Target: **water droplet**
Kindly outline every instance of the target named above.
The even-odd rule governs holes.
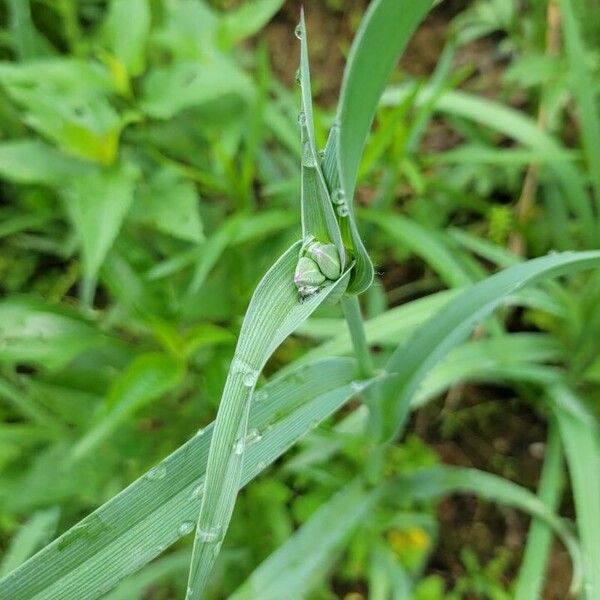
[[[192,521],[185,521],[181,523],[182,524],[178,527],[178,531],[179,535],[183,536],[188,534],[192,532],[196,524]]]
[[[242,455],[245,449],[245,439],[243,438],[239,438],[235,441],[234,446],[234,452],[237,456]]]
[[[322,149],[317,152],[319,160],[323,160],[325,156],[325,151],[326,150]]]
[[[302,70],[298,69],[295,74],[295,82],[297,85],[301,85],[302,82],[301,71]]]
[[[316,429],[319,425],[319,421],[315,419],[316,420],[311,421],[310,426],[309,424],[310,429]]]
[[[166,475],[167,470],[165,465],[160,464],[152,468],[146,475],[145,474],[146,479],[154,481],[163,479]]]
[[[257,472],[259,472],[263,471],[266,467],[267,465],[265,461],[259,461],[256,466]]]
[[[340,187],[333,192],[331,199],[333,203],[337,205],[341,205],[345,204],[345,192]]]
[[[243,361],[239,359],[234,359],[232,365],[232,369],[234,373],[242,374],[242,382],[244,386],[248,387],[252,387],[255,385],[258,378],[259,372]]]
[[[253,395],[252,399],[256,402],[264,402],[268,397],[268,392],[264,390],[257,390]]]
[[[306,124],[306,115],[302,110],[298,115],[298,122],[300,126],[305,126]]]
[[[190,598],[194,593],[194,589],[191,587],[187,587],[186,594],[186,598]]]
[[[299,23],[296,27],[294,31],[295,36],[299,39],[302,39],[302,34],[303,28],[302,30],[302,25]]]
[[[197,499],[201,497],[203,493],[204,489],[204,484],[202,483],[197,484],[199,485],[194,486],[194,487],[191,492],[190,497],[192,499]]]
[[[207,529],[197,529],[196,533],[196,537],[199,542],[210,543],[218,542],[221,537],[222,529],[220,526],[216,525]]]
[[[348,217],[349,213],[349,210],[346,204],[344,204],[338,206],[336,211],[337,213],[340,217]]]
[[[308,141],[303,144],[302,159],[302,165],[306,167],[315,167],[315,161],[313,153],[309,142]]]
[[[259,430],[255,428],[249,430],[246,439],[246,446],[259,442],[262,438],[263,437]]]
[[[195,436],[199,436],[197,437],[204,435],[205,431],[206,433],[206,428],[199,428],[196,433]]]

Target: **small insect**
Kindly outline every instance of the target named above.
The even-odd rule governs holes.
[[[298,289],[299,299],[301,303],[313,296],[317,294],[322,288],[322,286],[313,286],[308,285],[304,286],[300,286]]]

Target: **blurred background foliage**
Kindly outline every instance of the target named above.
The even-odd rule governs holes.
[[[299,160],[296,24],[301,4],[293,0],[215,1],[188,0],[4,0],[0,8],[0,573],[5,574],[40,546],[113,495],[213,419],[242,318],[256,282],[275,258],[299,236]],[[476,281],[497,269],[552,250],[598,248],[599,231],[593,225],[600,195],[599,152],[586,137],[586,114],[574,108],[583,91],[597,103],[600,74],[600,14],[597,0],[573,2],[584,55],[564,44],[560,7],[545,0],[447,0],[436,7],[411,42],[384,98],[362,163],[357,201],[366,243],[378,270],[377,282],[362,299],[366,317],[380,318],[410,300]],[[481,342],[462,361],[448,362],[429,404],[414,416],[410,437],[390,450],[386,468],[393,474],[440,462],[481,467],[535,489],[546,439],[545,407],[536,384],[557,370],[582,391],[588,410],[596,412],[600,401],[600,278],[581,275],[566,289],[528,295],[524,307],[501,314],[513,339],[509,345]],[[527,520],[513,510],[452,496],[439,504],[381,503],[350,540],[310,598],[358,600],[395,573],[397,563],[420,581],[414,598],[508,598],[527,530]],[[320,427],[286,461],[270,469],[243,492],[218,569],[214,598],[225,596],[364,464],[362,449],[340,428]],[[323,0],[306,4],[316,104],[317,139],[322,145],[331,122],[345,57],[367,1]],[[181,598],[190,548],[182,542],[107,598]],[[344,329],[337,307],[323,309],[279,349],[267,369],[267,376],[319,343],[335,341]],[[552,555],[546,598],[564,598],[569,580],[569,559],[558,545]],[[379,334],[379,359],[442,304],[431,302],[400,327]],[[486,375],[489,363],[510,361],[503,377]],[[594,77],[584,80],[572,61],[582,59]],[[462,377],[458,364],[482,362]]]

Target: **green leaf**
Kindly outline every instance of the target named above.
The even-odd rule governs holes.
[[[64,155],[52,147],[40,140],[28,139],[20,139],[0,143],[0,175],[9,181],[26,184],[42,184],[56,187],[64,185],[66,181],[85,174],[90,169],[89,165]]]
[[[0,563],[0,577],[4,576],[11,571],[16,568],[34,553],[39,547],[46,543],[52,538],[56,531],[60,514],[59,509],[55,507],[49,509],[37,512],[24,524],[13,538]]]
[[[279,10],[286,0],[254,0],[250,2],[246,1],[239,7],[224,14],[220,21],[219,28],[219,36],[223,45],[227,47],[241,40],[256,34],[264,27]]]
[[[350,213],[342,227],[342,235],[346,243],[350,243],[356,264],[349,288],[350,293],[361,293],[371,285],[374,274],[373,267],[358,231],[354,215],[353,200],[360,159],[383,90],[403,50],[412,34],[431,6],[433,0],[374,0],[369,6],[353,42],[344,73],[338,108],[337,122],[330,134],[325,152],[324,173],[332,194],[340,188]]]
[[[515,600],[527,600],[540,597],[548,564],[552,539],[552,530],[543,520],[535,519],[531,525],[528,533],[523,558],[516,582],[514,593]],[[551,511],[555,512],[561,499],[564,484],[562,454],[560,440],[556,424],[552,424],[546,445],[544,463],[539,485],[538,496]]]
[[[71,182],[65,191],[65,202],[67,211],[78,235],[83,257],[84,272],[88,279],[95,279],[101,266],[117,235],[133,201],[134,186],[138,173],[129,163],[106,170],[96,170]]]
[[[571,0],[559,0],[561,22],[569,68],[572,78],[572,85],[579,115],[579,128],[589,168],[590,177],[595,189],[596,200],[600,202],[600,147],[598,143],[600,136],[600,116],[596,100],[594,86],[590,84],[594,77],[593,72],[589,65],[589,60],[584,43],[584,39],[573,9],[573,4]]]
[[[192,182],[167,169],[161,169],[150,180],[147,185],[142,186],[134,201],[131,212],[130,217],[138,222],[151,226],[158,230],[184,240],[197,243],[203,239],[203,231],[199,211],[199,201],[195,186]]]
[[[192,529],[200,507],[208,452],[214,429],[211,424],[151,470],[68,531],[0,582],[0,597],[15,600],[51,600],[58,596],[63,600],[90,600],[101,597],[119,581],[142,567],[187,533]],[[356,387],[351,384],[356,373],[355,361],[348,359],[328,359],[304,366],[286,376],[276,378],[257,391],[250,411],[249,430],[261,432],[247,448],[241,484],[245,485],[318,423],[326,418],[356,394]]]
[[[553,409],[558,421],[559,429],[567,461],[576,509],[576,522],[582,550],[584,569],[584,584],[583,597],[587,600],[592,600],[600,595],[600,533],[600,522],[598,518],[600,511],[600,448],[598,427],[596,423],[580,417],[572,411],[566,410],[562,406],[580,404],[580,400],[571,390],[564,386],[557,385],[549,388],[548,393],[554,404]]]
[[[160,119],[169,119],[184,109],[203,105],[209,102],[218,100],[228,95],[235,95],[244,100],[251,99],[254,92],[251,81],[248,76],[229,60],[220,56],[214,56],[205,62],[195,61],[180,61],[170,66],[153,69],[144,79],[144,89],[142,108],[149,116]]]
[[[569,252],[550,255],[519,264],[475,284],[461,293],[446,306],[443,312],[439,313],[414,333],[408,341],[397,348],[387,362],[386,371],[394,376],[383,383],[382,399],[372,423],[383,439],[391,440],[403,429],[412,399],[417,388],[430,369],[455,346],[468,336],[474,326],[492,312],[508,296],[523,286],[541,279],[575,272],[582,269],[600,267],[600,252]]]
[[[177,386],[182,380],[184,373],[184,369],[182,364],[165,355],[156,353],[147,353],[137,357],[115,381],[110,390],[106,402],[106,410],[97,423],[83,437],[72,450],[71,460],[78,460],[88,453],[106,437],[141,408],[162,396]]]
[[[202,594],[229,524],[234,506],[242,474],[248,426],[248,418],[253,392],[257,379],[267,360],[286,337],[315,310],[330,295],[345,287],[349,276],[348,271],[336,282],[325,286],[322,290],[300,303],[293,279],[301,243],[297,242],[281,257],[266,274],[255,290],[243,323],[235,353],[226,382],[215,424],[215,431],[208,460],[205,491],[199,516],[190,572],[188,598],[193,600]]]
[[[24,109],[23,121],[42,135],[54,142],[69,154],[105,165],[113,164],[117,153],[119,138],[125,122],[111,105],[107,96],[115,89],[107,71],[93,63],[64,59],[37,61],[23,65],[0,63],[0,81],[5,86],[9,96]]]
[[[110,338],[98,330],[92,325],[71,312],[51,306],[39,300],[15,297],[0,302],[0,363],[17,364],[22,363],[35,365],[49,369],[57,369],[65,365],[79,354],[87,350],[104,346],[110,343]]]
[[[145,68],[146,45],[151,23],[151,13],[148,0],[111,0],[106,19],[103,25],[103,39],[115,57],[119,59],[126,68],[129,75],[134,76],[141,74]]]
[[[345,68],[338,110],[339,126],[339,137],[338,156],[341,183],[347,198],[353,197],[359,165],[365,143],[381,96],[391,74],[398,61],[401,54],[417,26],[431,8],[432,0],[376,0],[371,2],[354,39]]]

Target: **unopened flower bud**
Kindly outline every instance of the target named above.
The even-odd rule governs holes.
[[[298,262],[294,276],[294,282],[296,287],[300,288],[304,286],[319,286],[327,279],[321,271],[317,263],[312,259],[308,257],[301,257]]]
[[[319,242],[314,242],[308,246],[307,251],[308,256],[316,262],[321,272],[328,279],[333,280],[337,280],[341,273],[341,267],[338,250],[333,243],[324,244]]]

